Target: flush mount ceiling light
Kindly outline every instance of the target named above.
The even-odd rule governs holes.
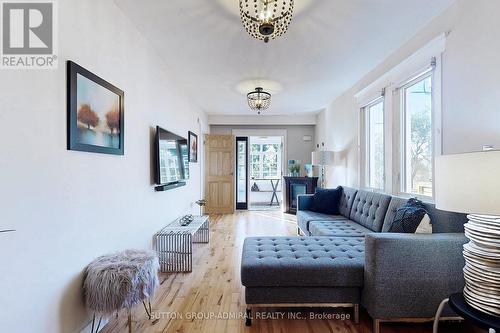
[[[256,90],[247,94],[247,98],[249,107],[253,110],[258,112],[258,114],[261,114],[261,110],[262,111],[266,109],[269,108],[271,101],[271,94],[267,92],[264,91],[262,87],[258,87],[254,89]]]
[[[263,40],[267,43],[270,39],[274,39],[284,34],[287,30],[293,15],[294,4],[294,0],[240,0],[240,14],[242,22],[248,33],[256,39]]]

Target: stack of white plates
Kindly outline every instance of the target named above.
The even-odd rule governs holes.
[[[493,315],[500,316],[500,217],[477,215],[468,215],[469,221],[465,226],[465,235],[470,239],[469,243],[465,244],[463,253],[466,263],[464,270],[464,275],[466,283],[464,291],[464,297],[469,305],[479,310]]]

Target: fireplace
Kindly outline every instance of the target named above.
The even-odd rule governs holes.
[[[303,194],[313,194],[317,186],[318,177],[284,177],[285,181],[285,189],[286,193],[285,202],[286,212],[292,214],[296,214],[297,208],[297,196]]]

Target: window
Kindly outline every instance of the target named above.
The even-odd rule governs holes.
[[[401,117],[402,157],[402,183],[401,181],[402,192],[415,195],[432,197],[433,189],[433,150],[432,133],[433,129],[432,116],[432,105],[433,100],[432,91],[432,73],[428,73],[413,80],[401,88],[402,108]]]
[[[248,138],[237,138],[236,144],[237,146],[237,190],[238,188],[237,195],[237,203],[247,203],[247,150]]]
[[[384,166],[385,162],[384,135],[384,102],[383,97],[376,100],[364,108],[365,114],[365,127],[366,147],[365,151],[366,161],[366,186],[375,189],[384,189]]]
[[[261,179],[264,178],[276,178],[281,176],[281,166],[278,162],[282,159],[278,158],[278,154],[281,154],[281,144],[251,144],[250,149],[251,174],[251,178]]]
[[[442,118],[441,114],[442,78],[442,54],[445,50],[447,36],[443,34],[434,39],[398,65],[389,70],[356,94],[355,97],[360,111],[358,127],[359,163],[359,186],[403,197],[418,197],[422,200],[429,202],[433,201],[434,185],[434,158],[442,154]],[[378,96],[382,90],[383,97],[374,101],[373,96]]]

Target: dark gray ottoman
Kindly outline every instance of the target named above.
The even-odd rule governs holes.
[[[247,306],[247,324],[250,325],[250,321],[252,308],[259,307],[354,307],[354,320],[358,323],[358,306],[360,299],[360,291],[363,285],[364,255],[364,237],[253,237],[244,240],[241,268],[241,277],[242,283],[245,287],[245,298]]]

